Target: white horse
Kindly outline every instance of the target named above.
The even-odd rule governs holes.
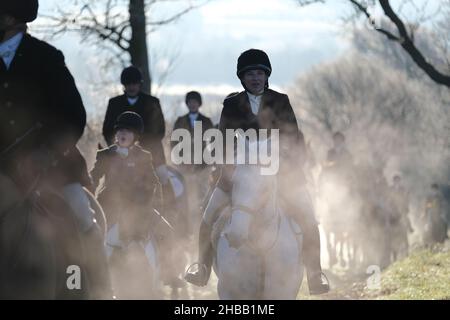
[[[218,279],[218,294],[220,299],[295,299],[300,288],[303,277],[303,264],[300,250],[303,240],[301,228],[286,213],[279,200],[276,175],[262,175],[260,171],[261,167],[256,165],[237,165],[232,180],[233,184],[231,204],[227,195],[217,187],[214,192],[223,200],[216,210],[206,210],[204,218],[207,223],[212,223],[209,219],[215,219],[207,216],[208,211],[213,216],[220,215],[213,225],[212,242],[216,252],[213,266]]]

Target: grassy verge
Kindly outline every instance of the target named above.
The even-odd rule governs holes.
[[[437,246],[432,249],[424,249],[414,252],[408,257],[393,264],[382,273],[381,280],[381,288],[380,292],[374,294],[365,289],[365,298],[386,299],[450,299],[450,251],[447,247],[441,246]]]
[[[448,240],[445,245],[438,245],[430,249],[419,249],[413,252],[407,257],[394,263],[382,272],[381,277],[381,289],[377,290],[369,290],[366,285],[366,280],[369,275],[338,275],[331,272],[327,272],[333,289],[329,293],[319,296],[309,296],[306,289],[307,285],[306,280],[303,284],[297,299],[331,299],[335,300],[348,299],[376,299],[399,300],[411,300],[450,299],[450,244]]]

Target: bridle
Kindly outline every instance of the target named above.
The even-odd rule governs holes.
[[[274,239],[272,243],[268,246],[264,248],[254,246],[248,238],[245,243],[252,251],[260,253],[266,253],[274,247],[278,239],[281,225],[281,215],[280,211],[278,207],[278,183],[276,179],[274,179],[274,186],[273,190],[266,190],[261,198],[265,199],[258,207],[252,208],[248,206],[242,205],[237,204],[232,206],[231,211],[232,212],[236,210],[249,214],[253,219],[257,219],[259,217],[259,213],[266,207],[268,206],[268,202],[272,200],[272,206],[271,210],[276,213],[275,217],[271,216],[264,220],[259,223],[262,225],[264,225],[274,219],[277,219],[277,223],[276,234]],[[274,196],[270,195],[271,191]]]

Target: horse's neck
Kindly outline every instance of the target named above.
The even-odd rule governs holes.
[[[267,197],[274,192],[274,177],[260,175],[259,166],[253,166],[243,165],[241,166],[237,166],[233,177],[233,203],[240,205],[245,205],[251,207],[260,207],[262,202],[267,202]]]

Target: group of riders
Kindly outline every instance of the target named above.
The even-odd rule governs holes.
[[[38,0],[3,0],[0,5],[0,137],[0,226],[7,222],[19,205],[32,202],[33,213],[52,216],[40,207],[53,208],[52,197],[40,196],[46,192],[53,194],[65,204],[66,220],[73,220],[78,231],[86,268],[91,289],[89,298],[106,298],[114,296],[108,269],[113,260],[120,264],[121,253],[129,243],[141,243],[144,248],[155,251],[151,244],[155,242],[161,266],[161,278],[165,284],[177,288],[185,285],[185,281],[181,279],[178,240],[190,233],[198,233],[198,269],[189,268],[183,279],[198,286],[205,286],[210,278],[214,252],[211,243],[211,223],[202,218],[202,211],[214,210],[222,205],[232,191],[234,164],[216,165],[213,170],[205,170],[206,164],[188,165],[179,169],[196,189],[197,202],[191,205],[193,215],[199,217],[199,224],[192,223],[187,231],[181,214],[173,206],[177,195],[171,180],[172,172],[166,161],[162,140],[166,133],[164,116],[158,99],[143,92],[141,72],[134,65],[123,70],[121,78],[125,93],[109,100],[103,127],[103,135],[108,146],[98,151],[93,169],[89,172],[84,158],[76,146],[86,126],[86,112],[74,80],[66,66],[61,51],[27,34],[27,23],[37,18]],[[225,97],[218,127],[223,133],[227,129],[280,129],[280,145],[287,149],[280,161],[279,178],[280,194],[285,195],[291,218],[303,229],[303,261],[306,268],[310,294],[321,294],[329,291],[329,284],[321,269],[320,237],[312,199],[308,196],[307,181],[303,169],[308,160],[304,138],[287,95],[269,89],[269,79],[272,69],[268,55],[261,50],[249,49],[238,57],[236,74],[245,90]],[[8,238],[0,233],[0,297],[30,297],[30,284],[41,276],[35,270],[37,263],[28,265],[15,256],[8,240],[22,238]],[[335,134],[335,148],[329,151],[323,175],[334,176],[343,174],[352,180],[351,156],[345,148],[343,134]],[[174,129],[182,128],[192,131],[196,121],[202,121],[204,131],[213,127],[212,121],[198,111],[202,103],[201,95],[194,91],[186,94],[186,102],[189,112],[175,121]],[[402,214],[406,214],[405,193],[396,177],[392,193],[393,199]],[[17,203],[11,207],[5,192],[13,188],[19,192]],[[394,217],[397,224],[410,228],[404,216]],[[102,209],[97,209],[92,194],[96,195]],[[300,186],[295,194],[291,193],[292,185]],[[367,196],[374,190],[367,190]]]
[[[396,260],[407,255],[414,238],[413,234],[419,235],[419,239],[413,242],[423,245],[429,245],[445,241],[447,234],[448,209],[445,197],[436,183],[432,183],[430,191],[421,192],[426,194],[418,204],[412,202],[411,190],[408,190],[400,174],[394,174],[390,183],[386,180],[383,168],[380,164],[363,165],[355,160],[348,149],[345,136],[340,132],[336,132],[333,136],[333,147],[328,150],[326,159],[318,176],[316,188],[317,204],[321,224],[325,233],[330,267],[338,263],[342,266],[346,266],[353,270],[358,267],[364,268],[372,264],[385,267]]]

